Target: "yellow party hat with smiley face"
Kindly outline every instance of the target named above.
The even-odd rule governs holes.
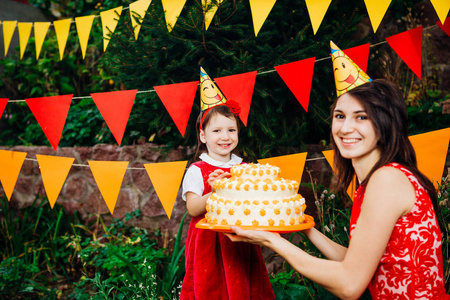
[[[355,87],[366,83],[372,81],[372,79],[356,64],[340,49],[331,41],[330,42],[331,52],[335,81],[337,96],[339,96]]]
[[[208,109],[217,105],[226,104],[227,100],[214,82],[205,71],[201,66],[200,69],[200,105],[201,111],[205,111]]]

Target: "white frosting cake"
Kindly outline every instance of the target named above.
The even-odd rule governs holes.
[[[230,172],[232,177],[216,180],[214,184],[215,192],[208,198],[206,208],[206,221],[211,224],[226,225],[271,226],[281,226],[298,225],[304,222],[305,199],[298,192],[299,185],[296,181],[287,179],[280,178],[280,168],[267,164],[263,165],[259,164],[240,164],[232,167]]]

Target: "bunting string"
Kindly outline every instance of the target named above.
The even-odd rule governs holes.
[[[276,72],[276,71],[277,70],[273,69],[272,70],[262,71],[257,72],[256,76],[264,75],[269,74]],[[8,99],[7,103],[15,103],[26,102],[26,100],[24,99]],[[137,91],[137,94],[141,94],[150,93],[156,92],[155,89],[147,89],[149,90],[145,90]],[[74,100],[79,100],[93,98],[90,96],[75,96],[71,98]],[[388,43],[386,42],[388,41],[384,40],[377,43],[370,45],[370,48],[376,47]],[[315,63],[331,59],[331,58],[332,57],[329,56],[320,58],[314,60]],[[435,24],[422,29],[425,31],[432,29],[439,26]]]

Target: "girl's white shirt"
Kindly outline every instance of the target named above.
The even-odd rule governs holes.
[[[182,199],[186,202],[186,192],[192,192],[202,197],[204,189],[205,189],[202,174],[200,168],[192,164],[188,169],[184,177],[182,188]],[[231,154],[231,158],[228,162],[224,162],[218,161],[212,158],[206,153],[202,153],[199,158],[203,161],[213,166],[223,168],[230,168],[233,166],[242,162],[242,158],[241,158],[234,154]]]

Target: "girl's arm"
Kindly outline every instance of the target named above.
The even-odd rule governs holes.
[[[202,196],[197,195],[196,193],[190,192],[186,192],[186,204],[188,212],[192,217],[195,217],[206,213],[206,202],[209,197],[214,190],[213,184],[215,180],[225,177],[229,176],[229,173],[224,171],[220,169],[217,169],[210,174],[208,179],[208,183],[210,184],[212,192],[206,194]]]
[[[356,299],[364,292],[373,276],[383,254],[393,229],[398,219],[410,211],[415,204],[415,190],[403,172],[394,168],[381,168],[373,174],[367,186],[364,201],[361,209],[361,213],[348,248],[342,260],[329,260],[321,259],[311,256],[277,234],[259,231],[246,231],[234,226],[233,229],[238,236],[229,236],[232,241],[246,241],[266,246],[279,253],[292,266],[300,273],[319,284],[342,299]]]

